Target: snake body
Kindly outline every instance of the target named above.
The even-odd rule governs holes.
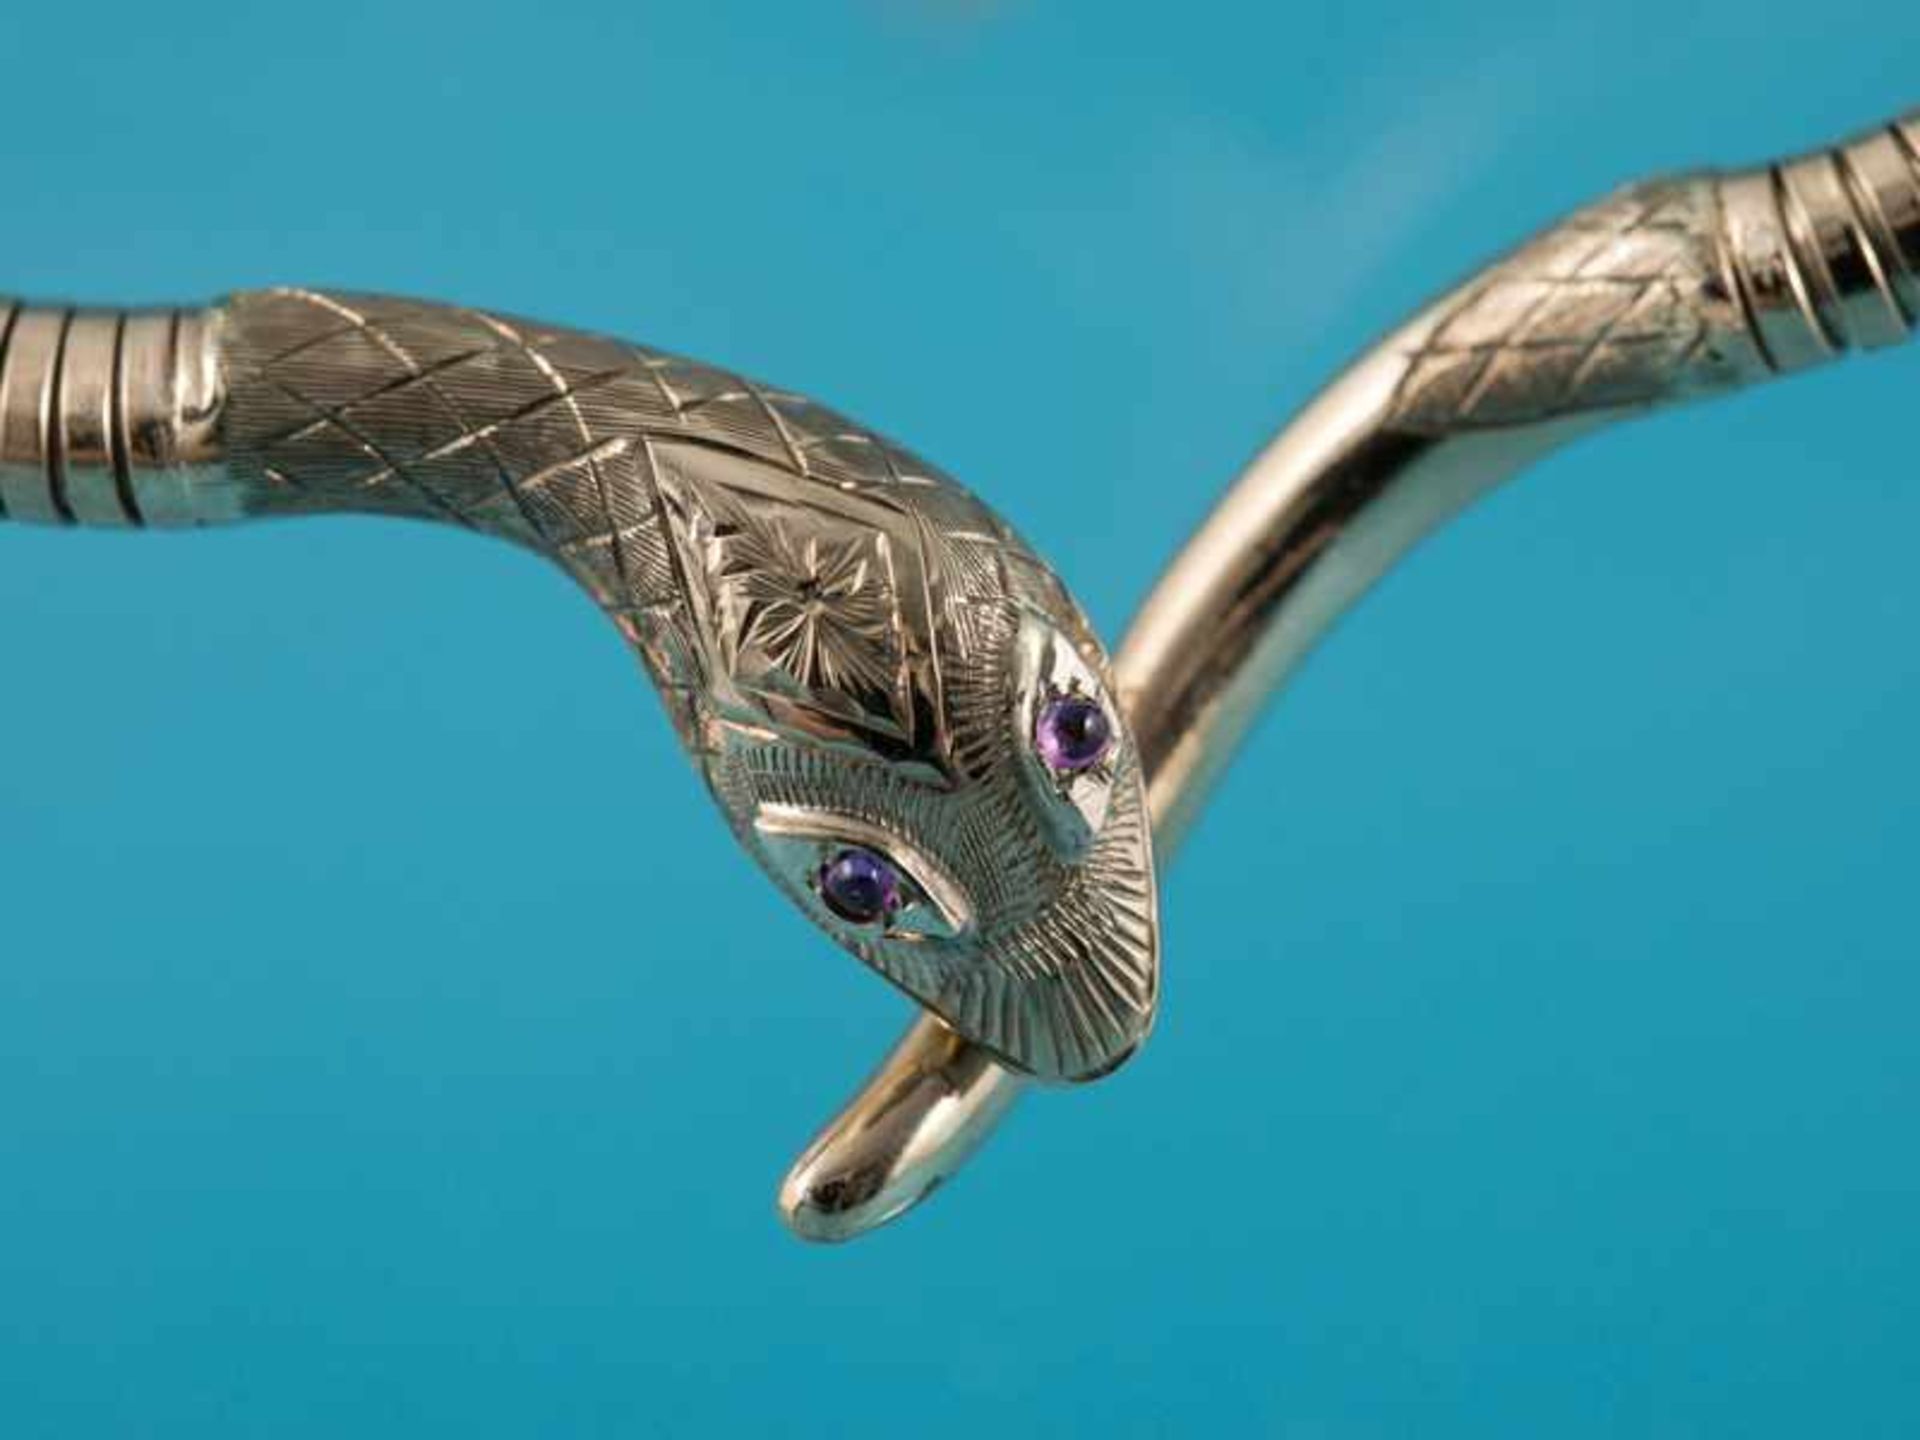
[[[1179,848],[1212,788],[1279,686],[1352,604],[1411,547],[1465,506],[1571,439],[1651,410],[1720,394],[1910,337],[1920,322],[1920,112],[1798,157],[1733,172],[1695,172],[1634,183],[1571,214],[1436,300],[1364,354],[1270,440],[1163,573],[1116,649],[1114,675],[1147,772],[1150,813],[1162,865]],[[1012,1105],[1023,1083],[977,1046],[922,1020],[791,1170],[781,1200],[790,1224],[812,1239],[846,1239],[902,1213],[956,1171]]]
[[[1358,360],[1262,450],[1160,579],[1108,669],[1083,619],[1050,571],[977,499],[905,451],[797,396],[617,341],[458,308],[296,289],[241,296],[211,310],[131,314],[4,305],[0,342],[0,506],[16,521],[153,526],[347,510],[440,520],[534,547],[571,572],[634,644],[737,835],[805,911],[928,1011],[788,1176],[781,1209],[803,1236],[845,1239],[905,1211],[959,1169],[1029,1080],[1100,1075],[1133,1051],[1153,1018],[1159,969],[1150,829],[1171,852],[1266,700],[1322,635],[1407,549],[1469,502],[1569,439],[1618,420],[1906,339],[1920,323],[1920,116],[1909,115],[1830,148],[1740,172],[1690,174],[1632,186],[1573,214],[1444,296]],[[850,927],[821,903],[822,854],[849,843],[899,859],[913,895],[881,929]],[[1035,715],[1060,695],[1093,703],[1115,734],[1099,765],[1067,775],[1037,758]]]
[[[631,641],[737,837],[802,909],[842,944],[954,1028],[1026,1075],[1082,1080],[1113,1068],[1146,1034],[1158,992],[1155,899],[1138,757],[1109,700],[1105,656],[1054,573],[980,500],[918,457],[806,398],[711,367],[609,338],[451,305],[293,288],[238,295],[207,309],[122,313],[0,302],[0,508],[15,521],[150,528],[344,512],[441,522],[528,547],[560,564]],[[1094,764],[1062,770],[1036,750],[1036,717],[1060,695],[1106,719],[1113,736]],[[825,877],[842,854],[874,870],[884,903],[852,919]]]

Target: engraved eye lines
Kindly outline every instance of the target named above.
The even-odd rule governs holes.
[[[1105,760],[1113,748],[1113,724],[1100,700],[1081,692],[1074,681],[1067,690],[1051,689],[1039,707],[1034,721],[1033,746],[1042,763],[1057,776],[1068,777],[1088,771]]]
[[[817,866],[810,880],[811,891],[829,913],[851,926],[896,931],[896,919],[916,905],[917,886],[883,848],[864,844],[850,844],[831,849]],[[1064,800],[1076,776],[1098,771],[1110,781],[1106,763],[1115,743],[1114,725],[1100,696],[1087,693],[1079,676],[1070,676],[1064,686],[1048,684],[1035,710],[1031,739],[1032,751],[1059,785]]]
[[[844,927],[888,940],[915,941],[953,938],[968,924],[956,890],[937,881],[931,886],[953,897],[947,905],[935,899],[917,873],[927,875],[926,864],[918,859],[903,864],[890,850],[875,843],[845,843],[823,838],[819,846],[819,860],[807,877],[808,888],[823,912]]]
[[[1060,859],[1072,865],[1085,858],[1104,825],[1114,790],[1122,730],[1100,676],[1072,642],[1040,616],[1028,615],[1023,622],[1014,654],[1013,717],[1027,787],[1049,844]]]
[[[973,907],[965,891],[934,861],[897,836],[858,818],[795,806],[762,805],[755,818],[755,829],[766,857],[797,892],[807,897],[823,923],[852,935],[900,941],[954,939],[973,926]]]
[[[850,846],[839,850],[821,864],[814,877],[813,889],[826,908],[839,918],[856,926],[869,926],[892,920],[905,903],[902,878],[897,868],[884,855],[863,846]]]

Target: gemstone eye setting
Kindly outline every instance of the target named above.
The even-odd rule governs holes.
[[[867,926],[885,922],[901,909],[904,897],[900,873],[889,860],[875,851],[861,846],[850,846],[836,851],[819,866],[814,885],[822,903],[832,914],[852,925]]]
[[[1013,655],[1013,737],[1024,785],[1043,834],[1058,858],[1071,865],[1084,860],[1105,825],[1110,805],[1130,761],[1124,721],[1099,670],[1100,659],[1089,643],[1086,649],[1039,616],[1024,616]]]
[[[1035,720],[1033,740],[1038,757],[1056,776],[1072,776],[1092,769],[1108,756],[1114,741],[1112,722],[1100,702],[1075,690],[1052,695],[1040,708]]]
[[[968,892],[933,858],[920,852],[907,840],[850,814],[767,802],[758,807],[753,822],[756,846],[767,866],[789,886],[821,923],[851,944],[940,942],[956,939],[973,929],[975,910]],[[850,928],[868,932],[857,937],[846,933]]]

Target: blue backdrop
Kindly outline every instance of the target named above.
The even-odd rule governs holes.
[[[813,933],[737,856],[615,635],[555,571],[454,533],[349,520],[171,538],[0,533],[7,676],[0,725],[0,1434],[24,1437],[649,1435],[1911,1436],[1920,1425],[1920,984],[1915,929],[1920,354],[1905,353],[1613,433],[1557,459],[1426,547],[1342,628],[1274,711],[1164,885],[1169,992],[1154,1044],[1113,1083],[1031,1102],[974,1170],[910,1221],[854,1247],[818,1252],[785,1237],[769,1203],[785,1161],[895,1034],[906,1005]],[[144,300],[292,279],[454,297],[620,332],[804,388],[909,441],[990,497],[1055,560],[1109,637],[1235,468],[1346,356],[1487,254],[1620,179],[1700,161],[1742,162],[1829,138],[1920,100],[1920,16],[1882,3],[1096,3],[579,4],[47,5],[15,0],[0,27],[7,105],[1,281],[28,294]]]

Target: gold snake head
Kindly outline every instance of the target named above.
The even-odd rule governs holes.
[[[689,605],[700,685],[695,738],[712,789],[744,844],[805,913],[838,942],[965,1036],[1040,1079],[1082,1081],[1113,1069],[1140,1043],[1154,1018],[1158,969],[1155,889],[1140,762],[1110,689],[1104,657],[1079,611],[1051,572],[973,496],[923,465],[884,487],[837,485],[709,444],[655,444],[652,464]]]
[[[1137,1046],[1151,1024],[1158,989],[1155,890],[1139,760],[1090,629],[1053,574],[980,501],[916,457],[803,397],[624,341],[467,308],[396,298],[291,288],[240,294],[211,312],[88,312],[0,303],[0,495],[10,516],[63,522],[153,526],[350,511],[436,520],[517,542],[550,558],[579,581],[637,648],[738,837],[797,903],[833,937],[963,1035],[1033,1077],[1074,1081],[1109,1071]]]

